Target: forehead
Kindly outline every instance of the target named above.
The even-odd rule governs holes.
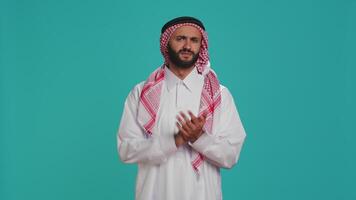
[[[191,26],[182,26],[178,28],[173,32],[172,37],[178,36],[181,35],[189,37],[194,37],[201,38],[201,33],[198,28]]]

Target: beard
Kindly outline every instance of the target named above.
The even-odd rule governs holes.
[[[198,56],[199,52],[197,53],[195,53],[187,49],[182,49],[177,52],[175,51],[171,48],[170,44],[168,44],[168,55],[171,62],[179,68],[183,69],[187,69],[191,67],[195,64],[198,59]],[[179,54],[183,52],[187,52],[192,54],[192,59],[188,61],[183,61],[181,58],[180,60]]]

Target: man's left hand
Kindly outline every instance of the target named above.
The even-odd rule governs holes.
[[[193,144],[203,133],[203,127],[205,123],[206,119],[206,115],[201,115],[200,117],[196,117],[191,111],[187,111],[190,117],[190,119],[182,112],[180,112],[180,115],[176,117],[178,121],[177,126],[179,130],[179,134],[183,137],[184,140],[189,141]]]

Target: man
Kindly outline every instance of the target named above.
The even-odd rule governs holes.
[[[122,118],[118,133],[118,149],[120,157],[124,163],[138,163],[138,171],[136,189],[136,199],[141,200],[211,200],[222,199],[220,173],[220,168],[230,168],[237,162],[245,137],[245,133],[235,106],[232,96],[226,87],[220,85],[216,75],[210,67],[208,52],[208,41],[204,26],[201,21],[192,17],[180,17],[167,22],[161,30],[160,49],[165,61],[163,65],[154,71],[147,80],[135,86],[126,100]]]

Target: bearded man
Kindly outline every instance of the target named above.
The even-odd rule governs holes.
[[[126,163],[138,163],[138,172],[136,182],[136,200],[213,200],[222,199],[220,168],[230,168],[236,164],[246,135],[237,111],[233,98],[228,89],[220,84],[215,73],[210,66],[208,51],[208,40],[203,23],[198,19],[191,17],[178,17],[166,23],[161,29],[160,48],[165,63],[157,69],[144,81],[135,86],[127,97],[118,133],[118,149],[121,160]]]

